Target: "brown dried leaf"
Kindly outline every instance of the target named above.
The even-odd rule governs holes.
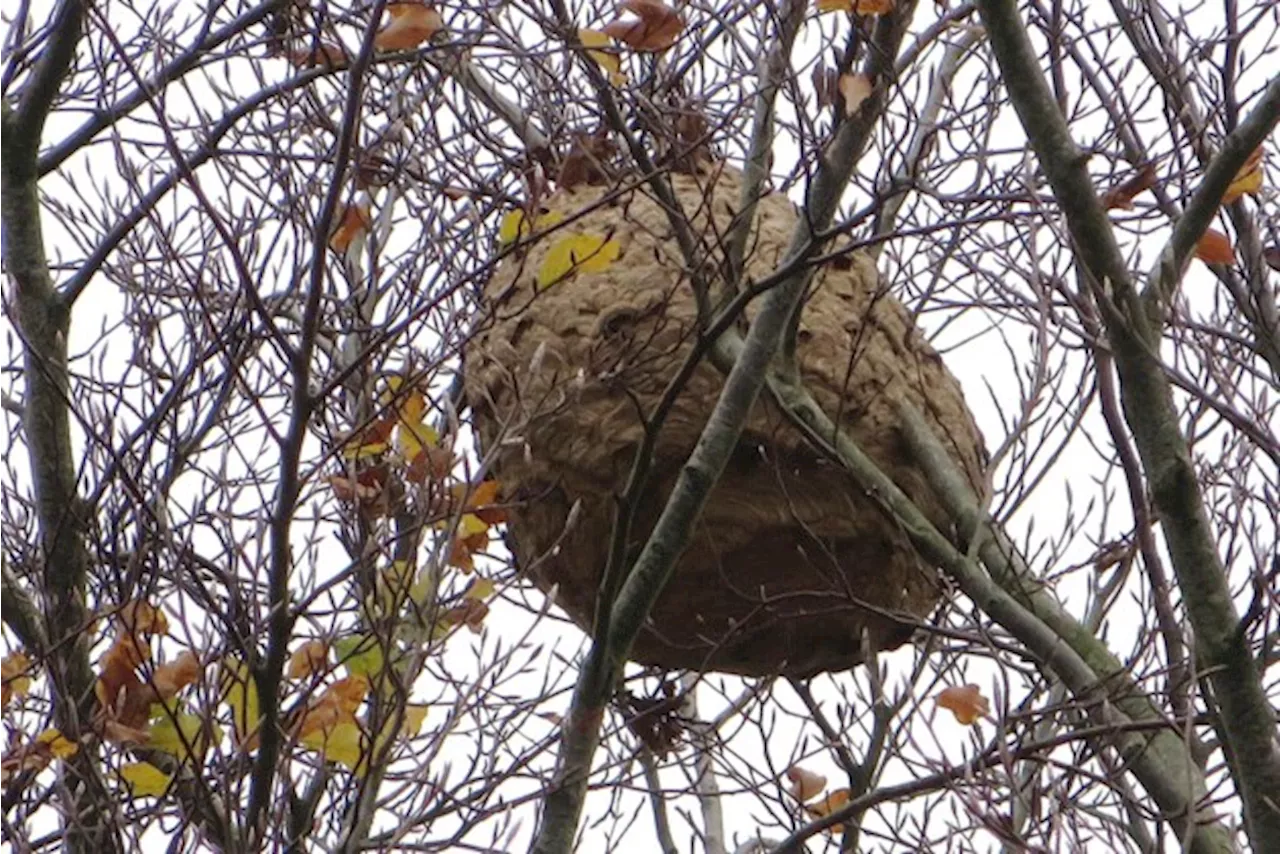
[[[455,538],[450,547],[447,559],[448,565],[461,569],[465,574],[474,571],[474,554],[484,551],[489,541],[489,532],[487,527],[480,531]]]
[[[312,46],[290,50],[285,55],[288,60],[294,67],[302,69],[323,66],[334,69],[342,69],[348,66],[349,60],[343,47],[339,45],[325,42],[321,42]]]
[[[839,72],[835,69],[819,65],[814,68],[812,75],[812,82],[815,90],[816,104],[820,109],[834,104],[839,90]]]
[[[445,623],[450,626],[464,624],[471,632],[479,634],[489,610],[488,604],[479,599],[465,598],[461,603],[448,609],[442,616]]]
[[[49,765],[54,758],[66,758],[76,753],[80,746],[67,739],[56,729],[47,729],[38,735],[32,742],[7,752],[0,764],[0,785],[6,785],[18,774],[28,771],[40,771]]]
[[[674,9],[657,0],[626,0],[618,5],[620,10],[630,11],[638,20],[618,19],[602,27],[601,32],[637,51],[656,52],[667,50],[675,43],[684,27],[684,20]]]
[[[314,733],[331,729],[339,723],[355,721],[355,714],[368,693],[370,685],[369,679],[360,673],[339,680],[328,686],[318,700],[302,712],[295,725],[294,732],[297,737],[304,738]]]
[[[561,166],[556,182],[562,190],[570,190],[579,185],[597,185],[607,183],[609,179],[606,169],[606,165],[614,155],[616,147],[605,131],[601,131],[590,135],[575,134],[573,143]]]
[[[1147,163],[1138,172],[1121,183],[1105,192],[1100,200],[1106,210],[1116,209],[1133,210],[1133,199],[1141,193],[1155,186],[1157,179],[1154,165]]]

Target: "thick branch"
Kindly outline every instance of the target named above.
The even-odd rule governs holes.
[[[1113,696],[1108,684],[1070,642],[1066,643],[1056,626],[1047,623],[1015,596],[981,570],[978,564],[955,548],[861,449],[828,418],[805,388],[773,375],[770,379],[770,393],[788,417],[845,466],[859,484],[895,519],[925,559],[943,568],[982,611],[1009,631],[1087,707],[1092,720],[1101,726],[1118,728],[1111,740],[1130,768],[1183,837],[1191,840],[1190,850],[1204,854],[1232,851],[1230,836],[1220,824],[1210,823],[1211,815],[1202,811],[1208,804],[1203,779],[1180,740],[1175,737],[1138,738],[1122,730],[1134,722],[1121,708],[1122,696]]]
[[[1274,715],[1248,647],[1247,627],[1241,625],[1204,506],[1187,442],[1181,431],[1168,380],[1158,354],[1160,330],[1134,288],[1106,216],[1093,191],[1082,157],[1038,67],[1038,60],[1012,0],[981,0],[979,6],[1010,96],[1068,222],[1078,256],[1108,300],[1113,293],[1116,304],[1103,310],[1121,379],[1125,413],[1147,474],[1154,504],[1161,518],[1171,560],[1196,637],[1199,664],[1213,685],[1230,751],[1238,758],[1232,773],[1244,804],[1247,830],[1256,850],[1280,850],[1280,810],[1273,797],[1280,788],[1280,751]]]
[[[634,640],[689,541],[706,500],[734,450],[808,277],[804,261],[821,251],[815,236],[830,225],[857,159],[866,144],[885,103],[886,74],[862,111],[842,122],[822,158],[807,199],[807,215],[801,217],[781,267],[795,266],[795,271],[766,293],[744,343],[735,349],[732,367],[705,429],[685,465],[657,523],[614,601],[606,643],[594,642],[583,666],[564,731],[556,777],[546,800],[535,851],[545,854],[570,851],[578,824],[607,697]],[[905,4],[878,29],[880,54],[872,58],[872,65],[892,67],[892,60],[915,4]]]
[[[790,54],[808,5],[804,0],[793,0],[779,16],[781,22],[778,39],[761,58],[757,74],[759,82],[755,99],[751,139],[744,164],[741,193],[736,214],[727,236],[726,265],[730,287],[736,290],[739,286],[748,239],[755,217],[756,208],[768,173],[774,135],[776,98],[790,71]]]
[[[0,599],[0,617],[5,625],[13,632],[24,648],[38,656],[43,656],[47,650],[48,644],[38,604],[32,599],[8,566],[1,567],[3,584]]]
[[[54,718],[57,726],[69,739],[78,740],[86,733],[94,704],[94,677],[90,666],[85,591],[90,559],[82,539],[84,525],[76,483],[79,464],[71,442],[67,351],[69,312],[55,291],[45,253],[37,181],[36,161],[45,122],[72,63],[83,26],[84,7],[74,0],[65,0],[54,13],[45,50],[25,86],[15,111],[4,105],[2,143],[0,150],[0,217],[3,221],[5,264],[13,281],[17,326],[23,344],[25,392],[23,426],[35,498],[43,564],[44,636],[52,653],[47,660],[54,689]],[[67,805],[66,849],[75,852],[117,851],[119,844],[107,812],[111,799],[103,787],[91,751],[82,749],[71,761],[67,781],[73,797]]]

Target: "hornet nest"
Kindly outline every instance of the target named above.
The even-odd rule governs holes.
[[[558,226],[504,256],[485,289],[486,321],[465,351],[465,383],[477,435],[510,502],[508,541],[519,564],[544,591],[558,584],[558,603],[580,627],[590,630],[611,537],[613,512],[644,434],[643,424],[693,344],[696,312],[690,280],[666,212],[642,187],[631,190],[581,185],[543,198],[538,228]],[[877,651],[902,645],[942,594],[935,570],[918,556],[905,534],[839,467],[826,461],[762,394],[723,476],[712,491],[690,542],[630,652],[633,661],[666,668],[799,677],[860,664],[865,643]],[[870,258],[855,255],[827,264],[815,277],[802,312],[796,351],[803,379],[819,403],[937,525],[948,525],[948,516],[909,455],[896,425],[894,401],[905,399],[922,412],[965,472],[977,483],[985,451],[958,384],[898,301],[887,293]],[[678,396],[657,437],[649,485],[636,506],[627,559],[638,555],[717,400],[723,376],[704,361]],[[671,174],[672,187],[708,254],[707,271],[717,271],[742,184],[739,173],[722,168],[707,175]],[[798,215],[784,194],[761,197],[748,246],[745,281],[762,281],[783,258]],[[581,263],[553,284],[538,285],[539,272],[558,241],[577,234],[614,241],[595,263]],[[571,508],[581,502],[575,522],[566,530]]]

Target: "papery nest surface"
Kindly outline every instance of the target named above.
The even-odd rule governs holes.
[[[694,290],[667,214],[643,185],[631,188],[583,186],[542,199],[538,223],[551,224],[551,234],[519,244],[502,259],[485,289],[485,320],[465,351],[465,383],[478,437],[511,507],[507,535],[518,564],[545,591],[557,584],[557,602],[581,628],[589,632],[611,539],[613,513],[655,405],[693,346],[697,331]],[[799,676],[848,668],[862,661],[864,643],[879,651],[900,646],[932,611],[942,593],[936,571],[919,557],[902,531],[844,472],[821,456],[763,394],[672,575],[630,653],[635,662],[676,669]],[[796,350],[804,382],[822,407],[943,531],[949,530],[948,516],[908,454],[896,423],[895,402],[904,399],[919,409],[965,472],[978,483],[983,454],[980,436],[957,383],[901,304],[886,291],[870,258],[857,254],[825,265],[814,278],[802,311]],[[638,555],[716,402],[724,377],[704,360],[681,391],[658,433],[649,485],[637,506],[626,557]],[[714,276],[723,264],[725,239],[740,201],[741,175],[725,167],[698,175],[672,174],[669,179],[706,255],[704,270]],[[761,198],[748,244],[745,281],[764,281],[783,259],[798,216],[789,198],[773,192]],[[539,273],[559,240],[580,235],[616,242],[596,264],[583,263],[558,281],[539,286]],[[576,501],[580,506],[572,527],[565,524]]]

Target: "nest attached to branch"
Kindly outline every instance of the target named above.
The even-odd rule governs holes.
[[[611,539],[612,517],[652,409],[693,345],[696,309],[689,277],[666,213],[645,191],[584,186],[543,199],[544,223],[563,217],[561,227],[505,257],[484,291],[491,320],[473,337],[465,353],[465,383],[479,439],[510,502],[508,538],[519,564],[544,591],[558,584],[557,601],[577,624],[589,632]],[[762,393],[728,468],[710,495],[692,540],[630,652],[633,661],[669,668],[799,676],[848,668],[862,662],[864,643],[879,651],[900,646],[941,596],[936,571],[920,559],[904,533],[838,466],[825,461]],[[949,519],[907,452],[896,425],[894,402],[904,398],[923,412],[963,469],[976,479],[981,469],[982,441],[957,383],[901,304],[883,289],[872,261],[855,255],[820,270],[802,311],[797,350],[804,381],[820,404],[937,525]],[[714,366],[700,364],[659,429],[649,487],[637,504],[627,560],[639,554],[717,400],[724,379]],[[726,169],[707,175],[671,175],[672,187],[708,254],[706,271],[716,272],[740,193],[741,175]],[[760,281],[782,260],[797,218],[791,202],[779,193],[761,198],[747,250],[746,280]],[[581,233],[618,241],[619,257],[596,272],[579,271],[544,288],[537,285],[538,272],[556,241]],[[581,508],[571,528],[565,524],[576,501]]]

